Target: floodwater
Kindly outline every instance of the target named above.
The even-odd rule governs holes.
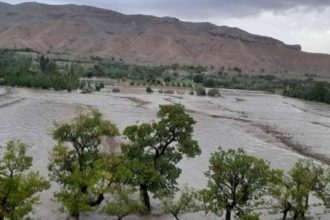
[[[182,169],[182,173],[179,181],[180,185],[188,184],[192,187],[201,188],[205,186],[207,181],[203,174],[208,168],[208,161],[210,154],[220,147],[225,149],[242,147],[251,155],[270,161],[272,167],[284,169],[290,169],[297,159],[305,157],[298,153],[303,149],[304,154],[323,159],[330,158],[330,149],[328,145],[330,141],[330,105],[307,102],[266,93],[230,90],[221,90],[222,97],[216,98],[191,96],[187,94],[183,95],[145,94],[143,89],[116,94],[110,92],[110,88],[91,94],[86,94],[49,91],[18,88],[8,88],[2,87],[0,91],[0,141],[2,146],[11,139],[19,139],[30,145],[28,153],[34,157],[33,169],[37,170],[46,177],[49,152],[54,144],[50,134],[55,124],[70,120],[83,110],[97,109],[103,114],[104,118],[112,120],[122,130],[128,125],[154,120],[159,104],[182,103],[197,122],[195,129],[194,137],[198,140],[203,154],[193,159],[185,159],[179,164]],[[59,206],[51,200],[53,191],[58,187],[54,184],[50,190],[41,194],[41,204],[36,206],[33,218],[50,220],[65,219],[66,215],[56,211]],[[157,200],[153,202],[153,215],[141,217],[131,216],[126,219],[172,219],[172,217],[161,214]],[[197,214],[188,214],[181,219],[216,219],[211,216],[204,216]],[[310,216],[316,219],[329,219],[329,216],[324,216],[321,210],[314,209]],[[92,213],[83,217],[83,219],[108,219],[110,218],[97,213]],[[278,215],[263,214],[263,219],[278,219]]]

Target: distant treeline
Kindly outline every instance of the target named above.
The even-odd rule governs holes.
[[[84,87],[79,81],[79,77],[103,77],[115,79],[120,79],[129,81],[131,85],[142,86],[189,87],[201,87],[235,89],[264,91],[271,92],[280,92],[282,95],[306,100],[330,103],[330,83],[326,82],[319,82],[314,79],[315,74],[306,74],[304,79],[296,79],[280,77],[263,73],[265,75],[250,75],[246,74],[238,67],[230,68],[222,67],[217,69],[213,67],[209,67],[198,65],[185,65],[179,64],[152,66],[147,66],[127,64],[121,59],[117,60],[114,58],[106,60],[98,57],[91,57],[89,64],[81,63],[64,62],[60,65],[52,59],[37,52],[37,58],[19,54],[19,52],[29,52],[29,49],[17,51],[4,49],[0,51],[0,83],[4,85],[29,87],[46,89],[65,90],[69,91]]]
[[[29,87],[47,89],[64,90],[68,90],[70,91],[78,88],[79,84],[78,72],[80,68],[79,66],[73,64],[60,67],[52,60],[42,55],[35,60],[31,57],[17,54],[12,51],[8,50],[0,50],[0,83],[3,85]]]
[[[242,70],[238,67],[230,68],[221,67],[218,71],[214,67],[208,68],[204,66],[184,65],[177,64],[156,66],[149,66],[129,65],[121,61],[94,59],[98,62],[84,71],[84,77],[90,77],[94,76],[99,77],[107,77],[117,79],[126,79],[130,81],[131,85],[146,86],[150,85],[161,86],[184,87],[191,87],[202,86],[210,88],[217,88],[236,89],[249,90],[264,91],[273,93],[278,92],[285,96],[304,99],[306,100],[330,103],[330,83],[326,82],[319,82],[314,80],[315,74],[306,74],[304,79],[285,78],[267,74],[261,75],[252,75],[244,74]]]

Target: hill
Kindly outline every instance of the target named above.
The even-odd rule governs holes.
[[[35,3],[26,3],[14,5],[0,3],[0,47],[13,48],[31,48],[42,52],[49,51],[59,54],[68,54],[73,57],[86,57],[97,56],[105,58],[111,58],[122,59],[130,63],[137,63],[150,65],[176,63],[196,64],[231,67],[238,67],[249,73],[262,73],[266,72],[279,74],[316,73],[320,76],[330,76],[330,55],[302,52],[300,45],[288,45],[278,40],[268,37],[251,34],[240,29],[224,26],[219,26],[209,23],[203,23],[183,22],[178,19],[169,17],[160,17],[141,15],[126,15],[113,11],[88,6],[68,5],[50,5]]]

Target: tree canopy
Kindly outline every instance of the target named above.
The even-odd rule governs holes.
[[[157,115],[158,120],[154,122],[137,125],[129,126],[124,130],[124,134],[130,142],[122,145],[123,156],[126,158],[129,168],[134,175],[130,184],[140,187],[142,198],[148,210],[150,210],[150,203],[148,191],[152,192],[156,197],[158,192],[169,194],[176,190],[177,179],[181,173],[181,169],[176,165],[182,159],[184,155],[188,157],[194,157],[201,153],[198,143],[192,138],[193,130],[193,125],[196,123],[191,116],[186,113],[183,105],[161,105]]]
[[[79,218],[79,213],[89,211],[95,209],[104,199],[104,193],[108,191],[113,179],[112,173],[109,173],[114,166],[118,166],[118,158],[109,156],[106,152],[102,153],[101,144],[103,135],[112,137],[118,135],[118,131],[115,125],[109,121],[103,120],[100,113],[96,112],[88,114],[82,114],[70,123],[60,125],[53,133],[53,137],[58,143],[52,150],[49,166],[50,176],[52,180],[58,183],[61,187],[60,191],[55,193],[54,196],[73,217]]]
[[[234,211],[237,216],[251,216],[250,214],[251,208],[256,207],[262,200],[263,196],[266,191],[271,170],[267,162],[261,159],[258,159],[252,156],[247,155],[243,149],[233,150],[234,149],[226,150],[219,149],[219,150],[213,153],[210,158],[210,165],[209,170],[204,174],[209,178],[208,187],[204,190],[202,192],[204,199],[207,203],[206,207],[211,212],[218,215],[222,215],[222,209],[226,210],[226,220],[231,220],[231,212]]]
[[[32,165],[33,158],[26,155],[27,145],[18,141],[11,141],[7,143],[6,151],[0,161],[0,219],[21,220],[33,210],[33,205],[39,202],[39,197],[37,194],[49,188],[50,186],[47,180],[40,176],[38,172],[28,171]]]

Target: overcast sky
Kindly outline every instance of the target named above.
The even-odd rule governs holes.
[[[225,25],[238,27],[252,33],[270,36],[278,39],[290,44],[301,44],[304,51],[326,53],[330,54],[330,0],[40,0],[39,2],[54,4],[66,4],[70,3],[96,6],[113,10],[128,14],[150,14],[158,16],[170,16],[177,17],[183,20],[196,21],[209,21],[218,25]],[[23,2],[19,0],[2,0],[12,4]]]

